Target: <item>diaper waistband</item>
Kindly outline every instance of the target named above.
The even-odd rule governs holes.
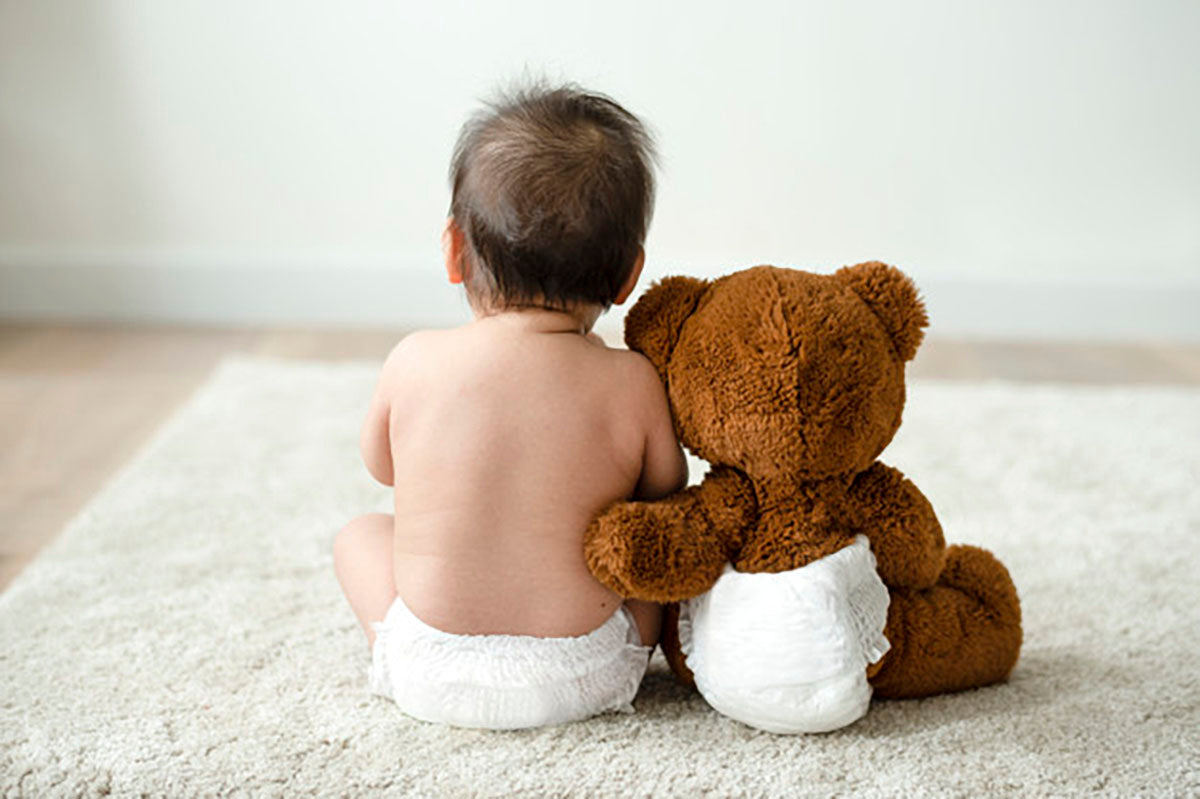
[[[719,579],[726,584],[737,584],[753,590],[787,590],[781,587],[789,583],[810,581],[814,574],[825,573],[836,579],[854,582],[876,572],[876,559],[870,548],[869,538],[862,534],[857,534],[847,546],[808,564],[782,572],[740,572],[730,563],[726,563]]]
[[[598,665],[619,657],[630,647],[648,653],[651,648],[642,646],[636,623],[627,606],[621,604],[601,626],[590,632],[579,636],[548,637],[514,634],[457,634],[437,629],[419,619],[397,595],[383,622],[372,623],[380,639],[401,639],[404,645],[391,649],[396,655],[420,663],[425,674],[436,672],[440,681],[451,682],[465,680],[478,683],[483,674],[492,685],[512,687],[534,679],[541,681],[577,678],[597,670]]]

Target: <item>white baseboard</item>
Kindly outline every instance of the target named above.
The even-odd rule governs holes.
[[[427,269],[413,269],[378,257],[349,260],[301,258],[287,260],[231,256],[200,259],[118,259],[108,256],[91,260],[7,257],[0,250],[0,318],[262,326],[391,327],[449,326],[470,320],[470,311],[459,289],[447,283],[437,262]]]
[[[1027,339],[1123,341],[1200,341],[1200,284],[1099,283],[1035,282],[1008,283],[935,278],[922,280],[920,286],[931,321],[930,335]]]
[[[0,251],[0,320],[64,320],[260,326],[373,327],[450,326],[471,318],[460,288],[446,284],[438,263],[416,269],[385,258],[333,259],[274,259],[227,257],[184,260],[31,256]],[[1143,340],[1200,341],[1200,284],[1143,284],[1003,283],[980,280],[923,278],[918,281],[932,320],[929,335],[1034,339]],[[601,320],[597,329],[618,339],[625,308],[617,308]]]

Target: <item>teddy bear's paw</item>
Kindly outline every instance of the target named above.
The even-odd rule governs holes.
[[[707,530],[702,516],[688,510],[692,506],[685,502],[657,501],[616,503],[594,520],[585,535],[585,556],[590,570],[601,582],[624,597],[659,602],[671,602],[696,596],[708,589],[720,574],[725,562],[724,553]]]
[[[953,588],[977,600],[982,613],[999,623],[1019,628],[1021,621],[1020,605],[1016,589],[1005,566],[989,551],[975,546],[958,544],[948,548],[945,567],[939,579],[940,584]]]
[[[621,506],[633,503],[619,503],[591,521],[584,535],[584,555],[589,569],[600,582],[623,597],[631,596],[632,589],[628,577],[632,560],[631,547],[624,521],[626,516]]]
[[[651,502],[618,502],[611,506],[591,522],[584,538],[585,555],[589,568],[600,581],[623,597],[662,601],[659,596],[668,577],[669,542],[675,538],[682,524],[681,515],[673,507]]]

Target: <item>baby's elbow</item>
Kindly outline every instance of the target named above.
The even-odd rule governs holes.
[[[675,486],[671,493],[684,489],[688,485],[689,477],[689,471],[687,459],[681,447],[677,447],[677,464]]]
[[[392,486],[394,482],[393,465],[389,453],[381,452],[371,446],[364,446],[361,453],[364,464],[372,477],[380,483],[386,486]]]
[[[387,467],[377,465],[373,468],[369,467],[369,470],[374,479],[385,486],[392,487],[394,484],[394,475],[389,463]]]
[[[683,490],[688,485],[688,466],[683,450],[676,445],[676,462],[666,469],[661,465],[656,469],[651,466],[644,469],[634,490],[633,499],[640,501],[653,501],[671,496]]]

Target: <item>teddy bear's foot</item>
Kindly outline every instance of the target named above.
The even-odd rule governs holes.
[[[687,687],[695,689],[694,675],[686,663],[686,657],[682,652],[678,633],[679,609],[679,603],[670,603],[665,606],[660,644],[664,655],[672,671],[679,682]]]
[[[977,547],[960,545],[949,547],[944,570],[933,588],[917,591],[893,588],[885,633],[893,647],[873,671],[868,673],[876,698],[912,698],[982,686],[1004,680],[1016,663],[1022,639],[1020,607],[1017,592],[1006,569],[991,553]]]

